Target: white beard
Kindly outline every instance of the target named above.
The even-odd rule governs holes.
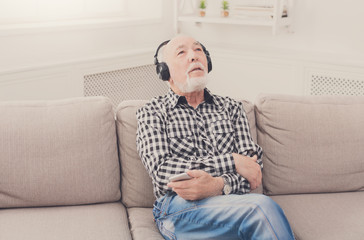
[[[192,64],[186,72],[186,77],[187,75],[186,81],[183,83],[179,83],[181,82],[174,81],[174,83],[182,93],[189,93],[203,90],[207,85],[209,79],[208,79],[206,70],[205,69],[201,63],[197,63],[204,71],[204,76],[191,78],[190,77],[188,73],[192,68],[196,66],[196,64]]]

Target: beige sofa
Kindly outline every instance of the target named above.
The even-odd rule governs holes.
[[[127,101],[120,104],[116,110],[116,122],[111,102],[105,97],[90,97],[43,102],[0,102],[0,240],[44,239],[51,240],[78,240],[163,239],[153,223],[152,208],[154,200],[151,181],[142,164],[136,151],[135,138],[136,124],[135,111],[147,101]],[[282,206],[293,228],[297,239],[364,239],[364,143],[364,97],[301,97],[270,95],[261,95],[254,105],[244,101],[253,137],[264,149],[264,166],[263,177],[264,193],[269,195]]]

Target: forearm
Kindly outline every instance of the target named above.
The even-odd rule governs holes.
[[[256,161],[260,166],[262,171],[263,167],[263,163],[262,161],[263,153],[262,148],[258,145],[256,143],[254,149],[247,149],[243,151],[238,151],[237,154],[244,156],[252,157],[256,156],[257,157],[257,161]],[[235,166],[237,165],[236,159],[234,157],[234,153],[233,155]]]
[[[200,170],[191,170],[187,172],[190,177],[193,177],[189,180],[175,182],[171,182],[167,185],[181,197],[187,200],[198,200],[214,196],[220,195],[222,194],[222,190],[224,186],[224,181],[222,177],[213,177],[209,174],[204,171]]]
[[[191,160],[191,169],[200,169],[210,173],[216,176],[219,176],[225,173],[228,173],[236,171],[234,159],[232,155],[232,153],[224,153],[226,154],[215,155],[217,156],[196,157],[192,157]]]
[[[238,171],[237,167],[240,169],[243,165],[236,160],[233,155],[239,155],[235,153],[230,154],[224,154],[216,156],[203,158],[194,158],[191,164],[192,169],[201,169],[215,176],[225,176],[229,183],[232,188],[232,193],[239,194],[244,194],[250,192],[252,186],[242,173]],[[260,167],[260,173],[263,166],[261,159],[262,155],[261,149],[257,144],[256,147],[257,152],[251,150],[240,151],[246,156],[253,157],[255,154],[257,157],[256,166],[259,166],[255,171],[259,173],[259,167]],[[253,184],[253,188],[255,188],[258,181],[258,185],[261,180],[257,179]],[[256,176],[259,178],[259,175],[253,175],[253,179]],[[250,180],[252,177],[248,175]],[[244,156],[240,154],[240,157]]]

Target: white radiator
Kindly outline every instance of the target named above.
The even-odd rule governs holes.
[[[114,109],[122,101],[126,100],[143,99],[151,99],[152,97],[166,94],[168,90],[168,86],[166,83],[159,79],[156,73],[154,65],[146,65],[142,66],[112,71],[94,74],[84,76],[84,96],[105,96],[111,99]]]
[[[310,95],[342,95],[355,96],[364,95],[364,75],[359,75],[347,73],[337,73],[333,72],[329,73],[323,73],[317,72],[315,73],[310,73],[308,78],[309,84],[308,89]]]

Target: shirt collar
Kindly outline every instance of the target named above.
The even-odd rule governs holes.
[[[177,107],[175,106],[179,104],[183,104],[187,103],[187,101],[185,97],[177,94],[170,88],[167,94],[167,100],[170,106],[170,108],[172,108]],[[219,106],[220,105],[215,96],[206,88],[204,90],[204,96],[205,100],[204,102],[211,104],[216,104],[214,105]]]
[[[180,96],[173,92],[174,91],[170,88],[166,96],[167,103],[170,105],[170,108],[173,108],[178,104]]]

